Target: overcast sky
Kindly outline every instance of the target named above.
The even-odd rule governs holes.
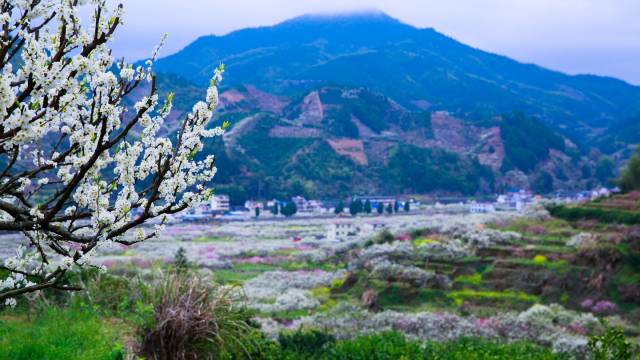
[[[240,28],[271,25],[302,14],[311,13],[343,12],[367,9],[378,9],[406,23],[419,27],[430,27],[472,46],[569,73],[588,73],[613,76],[640,85],[640,0],[247,0],[109,0],[113,3],[122,2],[125,6],[127,24],[120,31],[114,44],[116,54],[135,60],[147,57],[163,33],[170,34],[163,56],[178,51],[199,36],[211,34],[222,35]]]

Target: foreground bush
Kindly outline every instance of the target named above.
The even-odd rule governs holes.
[[[492,360],[513,359],[546,360],[569,359],[566,356],[552,353],[552,351],[528,342],[517,342],[505,344],[473,339],[461,339],[456,341],[443,343],[435,342],[424,343],[406,339],[402,334],[395,332],[389,332],[358,337],[354,339],[334,342],[331,337],[320,336],[317,332],[309,333],[302,332],[298,334],[289,334],[284,337],[280,336],[279,343],[268,343],[262,346],[263,352],[258,358],[274,360],[289,360],[308,359],[331,360],[395,360],[399,359],[410,360]],[[319,346],[311,350],[303,341],[303,339],[310,339]]]
[[[250,325],[251,314],[242,306],[234,288],[214,286],[207,280],[183,273],[175,273],[167,276],[159,286],[152,290],[152,298],[153,304],[149,305],[149,318],[138,330],[141,341],[140,354],[146,358],[157,360],[216,359],[225,356],[237,355],[241,357],[253,350],[249,336],[254,330]]]
[[[633,360],[640,359],[640,348],[631,344],[625,339],[623,331],[621,329],[613,328],[608,328],[604,335],[590,337],[588,346],[592,355],[592,360],[608,360],[612,359],[619,360]]]
[[[101,319],[86,311],[73,308],[62,310],[53,308],[29,321],[24,316],[0,317],[0,359],[15,360],[47,359],[83,360],[87,359],[98,360],[109,360],[124,359],[124,349],[119,341],[123,335],[118,326]]]
[[[278,335],[278,343],[283,351],[296,354],[307,357],[312,357],[323,352],[324,348],[329,345],[334,344],[335,338],[331,335],[320,331],[312,330],[308,331],[284,332]]]

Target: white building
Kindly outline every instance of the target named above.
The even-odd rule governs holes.
[[[466,205],[467,209],[470,213],[489,213],[497,211],[493,204],[489,203],[479,203],[474,201],[474,202],[469,203]]]
[[[611,191],[605,188],[599,188],[601,189],[593,190],[591,194],[591,198],[594,200],[598,198],[604,197],[608,197],[611,195]]]
[[[529,204],[533,202],[533,197],[531,193],[527,191],[521,190],[517,192],[511,192],[498,196],[495,207],[501,210],[515,210],[519,211],[525,208]]]
[[[323,213],[328,211],[320,200],[308,200],[307,205],[309,212],[316,213]]]
[[[385,224],[381,222],[373,222],[371,223],[365,223],[362,227],[362,234],[368,236],[376,234],[382,231],[387,228],[386,224]]]
[[[317,213],[326,212],[326,210],[323,206],[322,202],[318,200],[308,200],[301,196],[297,196],[291,199],[295,203],[298,213]]]
[[[230,208],[229,196],[225,195],[213,195],[211,198],[210,207],[211,211],[215,213],[222,213],[227,212],[231,209]]]
[[[300,196],[297,196],[292,198],[293,203],[295,204],[298,212],[309,212],[309,207],[308,202],[304,197]]]
[[[252,212],[255,211],[256,208],[258,208],[262,210],[264,209],[264,203],[260,201],[255,201],[249,200],[245,202],[244,207],[248,210]]]
[[[349,222],[337,222],[329,225],[327,231],[327,239],[331,241],[346,239],[347,237],[356,236],[361,230]]]

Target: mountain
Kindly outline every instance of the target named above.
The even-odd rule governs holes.
[[[584,188],[603,180],[592,179],[601,156],[586,155],[595,145],[619,162],[636,138],[623,133],[626,126],[637,126],[634,116],[640,113],[640,89],[617,79],[587,75],[571,76],[469,47],[432,29],[419,29],[402,23],[382,13],[368,12],[329,16],[319,15],[302,16],[274,26],[240,30],[224,36],[207,36],[199,38],[183,50],[156,62],[161,92],[176,91],[176,118],[203,94],[214,68],[222,61],[227,69],[221,96],[221,116],[234,123],[223,142],[208,144],[224,164],[218,181],[229,184],[226,190],[241,196],[336,196],[354,193],[414,193],[437,192],[472,194],[498,191],[505,187],[531,187],[550,178],[555,189]],[[600,141],[605,136],[615,140],[613,144]]]
[[[607,153],[612,153],[618,151],[623,152],[628,156],[635,148],[634,144],[640,144],[640,115],[634,117],[630,117],[609,127],[605,132],[596,139],[596,146]]]
[[[508,112],[516,109],[539,117],[549,124],[578,136],[592,135],[592,128],[607,127],[610,123],[637,114],[640,110],[640,89],[616,79],[588,75],[570,76],[472,48],[431,29],[419,29],[402,23],[379,12],[327,16],[317,15],[303,16],[274,26],[241,30],[222,36],[201,37],[181,51],[156,63],[157,72],[176,74],[200,86],[206,86],[213,69],[222,61],[229,68],[224,86],[251,84],[264,91],[289,96],[321,85],[332,84],[367,87],[385,94],[408,108],[430,109],[489,114]]]

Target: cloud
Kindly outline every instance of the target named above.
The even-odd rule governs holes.
[[[529,62],[570,73],[593,73],[618,77],[640,84],[640,21],[640,1],[634,0],[450,0],[237,0],[230,1],[209,0],[121,0],[110,3],[124,2],[127,25],[120,31],[114,44],[116,52],[132,60],[147,57],[164,32],[169,33],[169,40],[164,50],[165,54],[176,52],[199,36],[211,34],[221,35],[241,28],[270,25],[305,13],[350,11],[360,9],[379,9],[405,22],[418,27],[431,27],[472,46],[509,56],[521,61]]]

